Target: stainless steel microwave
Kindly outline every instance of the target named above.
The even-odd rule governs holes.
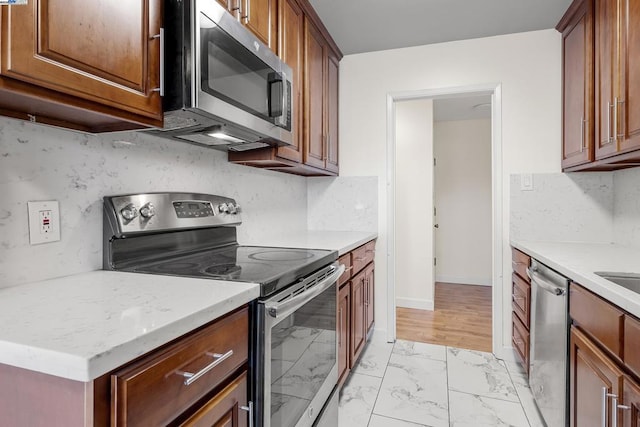
[[[161,35],[161,59],[164,118],[164,128],[151,131],[163,136],[221,149],[238,151],[274,145],[292,145],[292,70],[223,7],[214,0],[164,0],[165,27]]]

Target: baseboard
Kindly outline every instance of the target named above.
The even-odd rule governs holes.
[[[435,278],[436,282],[471,285],[484,286],[492,286],[492,282],[491,278],[464,278],[448,276],[436,276]]]
[[[413,298],[396,297],[396,306],[406,308],[426,310],[433,311],[434,309],[434,301],[432,300]]]

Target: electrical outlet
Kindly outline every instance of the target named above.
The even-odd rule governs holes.
[[[29,232],[30,244],[33,245],[51,242],[60,241],[60,236],[59,205],[57,201],[43,201],[41,202],[28,202],[29,226]]]

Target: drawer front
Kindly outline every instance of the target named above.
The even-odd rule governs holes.
[[[570,285],[569,305],[570,309],[570,315],[574,324],[608,350],[619,358],[622,359],[622,347],[623,331],[624,313],[618,308],[582,287],[572,282]]]
[[[346,269],[345,270],[338,280],[338,286],[342,286],[344,284],[348,282],[351,277],[353,268],[351,259],[352,255],[351,253],[347,253],[339,258],[338,263],[345,265]]]
[[[530,256],[512,247],[512,269],[524,280],[530,284],[530,280],[526,272],[530,265],[531,261]]]
[[[531,285],[523,280],[519,275],[512,273],[512,304],[513,310],[527,329],[527,331],[530,327],[530,309]]]
[[[640,378],[640,321],[637,319],[627,314],[625,317],[624,334],[624,361],[628,368]]]
[[[352,262],[353,266],[352,275],[354,275],[361,271],[365,266],[374,260],[375,250],[375,240],[368,243],[357,248],[352,251]]]
[[[178,341],[166,348],[151,354],[112,375],[112,410],[115,416],[115,425],[132,426],[165,425],[171,421],[218,385],[233,372],[248,360],[248,310],[246,307],[219,320],[199,331]],[[192,378],[192,383],[185,385],[186,378],[183,373],[203,374]]]
[[[521,362],[527,373],[529,372],[529,356],[530,336],[528,331],[516,315],[512,312],[512,323],[513,327],[512,336],[512,343],[516,353],[519,357]]]

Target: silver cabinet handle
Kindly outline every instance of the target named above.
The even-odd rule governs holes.
[[[618,124],[617,117],[617,108],[618,104],[624,104],[624,100],[616,98],[616,106],[615,110],[616,116],[616,137],[618,137],[622,138],[623,141],[624,139],[624,128],[621,126],[622,133],[618,134],[617,131],[617,122]],[[624,109],[623,108],[622,113],[624,113]],[[625,123],[623,122],[625,121],[621,120],[622,123]]]
[[[250,401],[248,402],[248,406],[240,406],[239,409],[248,412],[249,422],[249,427],[253,427],[253,403],[254,402]]]
[[[584,115],[583,117],[582,115],[580,124],[581,126],[581,133],[580,148],[580,152],[582,153],[585,147],[585,129],[584,131],[585,125]]]
[[[159,43],[160,55],[159,53],[160,61],[160,68],[159,79],[160,77],[159,87],[151,90],[155,92],[159,92],[160,97],[164,96],[165,78],[165,43],[164,28],[160,28],[159,34],[152,36],[152,39],[159,39]]]
[[[602,427],[608,427],[606,426],[607,420],[607,403],[608,391],[607,387],[602,387],[602,393],[601,398],[602,402],[601,411],[601,423]]]
[[[196,373],[177,371],[176,373],[181,376],[185,377],[184,385],[188,386],[197,380],[220,364],[227,359],[233,355],[233,350],[230,350],[223,354],[217,353],[211,353],[207,352],[206,354],[214,358],[215,360]]]
[[[618,108],[618,98],[614,96],[613,111],[614,109],[613,124],[613,141],[616,142],[618,137],[618,132],[617,134],[618,126],[618,116],[617,112]]]
[[[607,144],[611,143],[613,142],[611,134],[611,110],[612,106],[610,102],[607,102]]]

